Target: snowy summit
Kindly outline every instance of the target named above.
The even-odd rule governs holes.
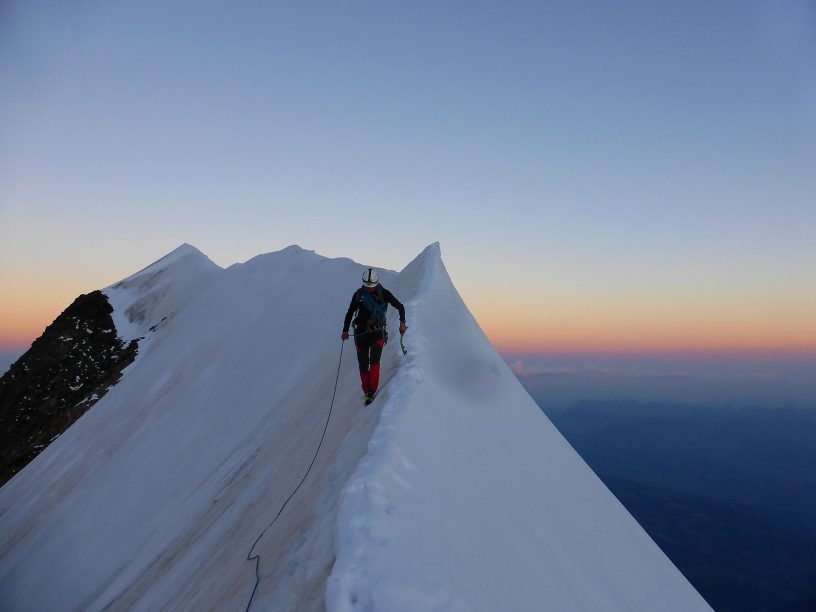
[[[138,341],[138,355],[103,397],[0,490],[0,608],[11,610],[245,610],[256,584],[255,562],[245,559],[257,537],[258,579],[252,610],[404,611],[709,610],[706,603],[554,428],[485,337],[458,294],[442,263],[439,245],[433,243],[399,273],[380,269],[380,281],[404,303],[407,313],[406,356],[399,348],[398,318],[392,309],[388,318],[390,340],[383,353],[380,392],[372,405],[363,407],[353,342],[341,345],[340,332],[349,297],[360,284],[362,266],[348,259],[329,259],[295,246],[223,269],[187,244],[137,273],[103,290],[113,309],[112,318],[121,342]],[[293,491],[297,491],[271,527],[270,523]],[[331,406],[339,362],[339,384]]]

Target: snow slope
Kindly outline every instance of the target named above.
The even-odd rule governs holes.
[[[433,245],[401,273],[397,286],[399,294],[411,296],[412,352],[383,395],[383,411],[368,452],[344,491],[337,531],[337,560],[328,584],[327,603],[331,611],[386,610],[393,612],[417,610],[709,610],[706,603],[549,422],[484,336],[454,288],[439,255],[438,245]]]
[[[147,335],[151,327],[161,324],[163,316],[169,318],[176,314],[205,286],[212,282],[222,269],[190,244],[184,244],[149,266],[104,290],[114,311],[112,316],[119,335],[125,342]]]
[[[114,307],[117,330],[124,339],[143,336],[138,357],[110,393],[0,490],[0,610],[244,610],[255,582],[254,565],[244,560],[250,547],[303,476],[323,431],[340,356],[339,328],[352,291],[359,285],[361,267],[348,259],[328,259],[294,246],[222,270],[188,244],[106,291]],[[252,610],[409,610],[708,609],[704,602],[549,423],[481,333],[446,274],[437,245],[432,245],[399,274],[383,271],[380,279],[407,305],[409,355],[403,356],[394,342],[383,354],[382,392],[372,407],[362,407],[353,345],[344,345],[337,396],[323,446],[305,483],[258,545],[261,581]]]

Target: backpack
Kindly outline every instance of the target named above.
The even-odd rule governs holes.
[[[370,313],[370,317],[367,323],[367,331],[376,331],[386,326],[386,311],[389,304],[384,300],[382,287],[378,285],[375,292],[371,293],[364,288],[359,289],[359,299]]]

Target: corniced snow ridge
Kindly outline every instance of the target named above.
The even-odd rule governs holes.
[[[254,565],[244,560],[250,547],[303,477],[323,432],[341,352],[340,327],[353,290],[360,286],[361,266],[348,259],[329,259],[294,246],[222,270],[192,246],[186,245],[104,291],[114,309],[116,332],[123,341],[140,338],[138,355],[115,387],[0,490],[0,608],[12,610],[244,610],[255,582]],[[343,345],[339,388],[325,439],[307,480],[257,546],[261,579],[252,610],[408,611],[443,610],[708,610],[705,602],[552,426],[481,332],[451,282],[434,243],[399,273],[381,269],[380,279],[407,307],[406,357],[398,348],[397,317],[389,311],[391,341],[383,354],[381,391],[373,405],[363,407],[353,343]]]

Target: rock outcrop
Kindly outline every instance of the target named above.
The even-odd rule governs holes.
[[[125,344],[118,336],[111,315],[113,310],[106,296],[99,290],[78,297],[33,343],[30,349],[15,362],[0,380],[0,487],[23,468],[88,410],[119,380],[122,370],[133,361],[137,352],[137,339]]]

